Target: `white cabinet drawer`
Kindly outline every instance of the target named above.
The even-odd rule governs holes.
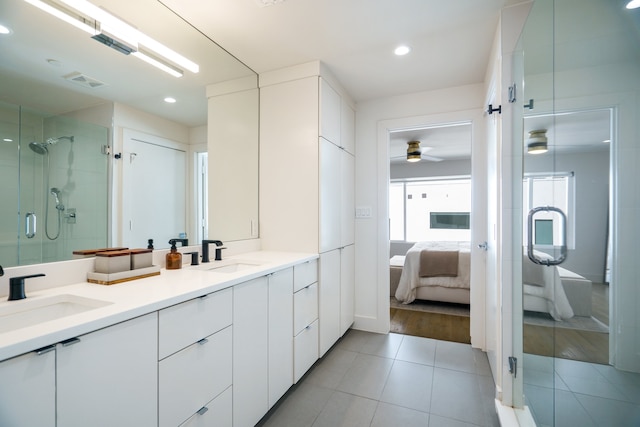
[[[294,336],[299,334],[302,330],[313,322],[318,318],[318,286],[317,282],[313,284],[301,289],[294,294]]]
[[[232,388],[228,387],[224,392],[208,403],[195,414],[179,427],[232,427]]]
[[[198,342],[159,362],[159,391],[158,395],[159,413],[159,427],[168,426],[174,427],[185,421],[215,397],[230,386],[232,382],[232,326],[227,328]]]
[[[159,311],[159,345],[158,356],[160,360],[232,324],[232,289],[230,288],[163,309]]]
[[[315,362],[318,358],[318,322],[317,320],[308,326],[294,338],[294,381],[296,384],[299,380]]]
[[[318,278],[318,264],[317,260],[313,260],[294,266],[294,293],[301,289],[315,282],[317,282]]]

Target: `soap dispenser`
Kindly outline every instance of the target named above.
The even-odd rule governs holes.
[[[175,269],[181,269],[182,265],[182,254],[177,251],[176,244],[176,239],[169,240],[169,244],[171,244],[170,252],[166,254],[166,270]]]

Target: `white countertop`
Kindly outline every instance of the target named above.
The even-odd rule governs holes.
[[[227,257],[222,261],[215,261],[197,266],[185,266],[178,270],[162,270],[160,275],[121,283],[109,286],[85,282],[43,290],[31,293],[27,291],[27,299],[16,301],[0,301],[0,308],[51,296],[69,294],[108,302],[112,304],[36,325],[13,330],[0,334],[0,361],[146,314],[244,282],[298,264],[318,258],[317,254],[260,251]],[[207,270],[236,261],[241,261],[259,263],[259,265],[231,273],[212,272]]]

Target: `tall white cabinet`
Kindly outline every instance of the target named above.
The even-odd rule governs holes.
[[[321,63],[313,62],[260,75],[260,202],[262,247],[267,250],[303,251],[320,254],[318,272],[319,356],[321,357],[351,325],[354,319],[354,231],[355,203],[354,198],[355,176],[355,114],[349,98]]]

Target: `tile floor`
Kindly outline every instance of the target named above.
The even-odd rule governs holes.
[[[601,427],[640,427],[640,374],[619,371],[611,366],[526,354],[524,358],[524,367],[525,399],[539,427],[553,426],[558,427]]]
[[[258,425],[265,427],[349,427],[353,426],[398,427],[456,427],[499,426],[494,404],[494,385],[486,355],[480,350],[472,349],[470,345],[397,334],[379,334],[350,330],[307,374],[299,383],[292,388]]]

